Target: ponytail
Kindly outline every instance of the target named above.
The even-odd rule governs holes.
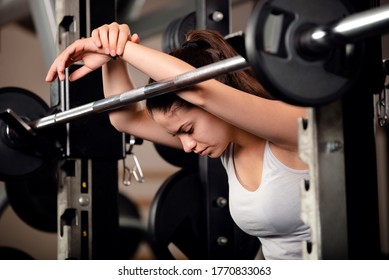
[[[202,46],[208,45],[209,47],[205,50],[212,55],[213,60],[208,63],[211,63],[239,55],[235,49],[229,44],[219,32],[213,30],[204,29],[200,30],[193,30],[186,34],[187,40],[182,46],[193,44],[193,42],[202,42]],[[271,95],[267,92],[254,76],[251,69],[247,69],[242,71],[238,71],[225,75],[229,78],[222,78],[222,82],[246,92],[252,94],[265,98],[272,99]],[[205,63],[201,65],[195,65],[190,62],[192,61],[186,61],[196,67],[199,67],[205,65]],[[194,62],[198,59],[194,58]]]

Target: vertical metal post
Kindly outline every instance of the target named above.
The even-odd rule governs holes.
[[[82,182],[83,172],[81,160],[73,159],[69,158],[71,148],[69,140],[69,134],[70,124],[65,124],[65,131],[63,142],[65,150],[66,159],[62,168],[60,185],[58,191],[58,212],[57,259],[91,259],[92,238],[92,229],[88,221],[90,221],[90,214],[85,217],[85,213],[91,213],[92,206],[91,189],[88,185],[87,192],[83,194],[83,201],[89,202],[80,204],[77,202],[79,195],[81,199],[81,186],[89,183],[90,172],[87,172],[87,182]],[[56,37],[57,53],[62,52],[67,46],[80,37],[80,15],[79,4],[77,0],[71,0],[69,1],[57,1],[55,6],[56,10],[57,35]],[[58,106],[61,111],[70,109],[69,98],[69,83],[67,78],[65,82],[60,82],[58,88],[52,88],[51,94],[52,106]],[[67,69],[65,74],[69,75],[69,70]],[[83,218],[81,218],[81,211],[83,211]]]
[[[58,251],[57,256],[59,260],[72,259],[91,259],[92,255],[92,233],[93,233],[91,221],[92,221],[92,190],[91,186],[92,180],[92,170],[91,166],[92,162],[89,160],[85,161],[77,159],[66,161],[62,168],[60,184],[58,194]]]
[[[228,207],[228,181],[226,176],[220,176],[226,174],[219,159],[215,160],[207,158],[199,157],[200,171],[200,176],[202,180],[203,186],[206,196],[206,202],[207,240],[207,253],[208,259],[221,259],[230,258],[233,253],[233,222],[229,216]],[[229,0],[218,1],[204,0],[196,0],[196,29],[210,29],[218,31],[223,35],[230,34],[230,5]],[[226,201],[225,205],[216,204],[217,199]]]
[[[109,123],[108,114],[104,114],[65,124],[63,134],[59,140],[64,148],[65,157],[62,169],[62,178],[58,192],[58,259],[116,259],[118,255],[118,228],[119,224],[117,204],[118,184],[118,160],[124,158],[124,135],[116,131]],[[57,36],[56,41],[59,53],[74,41],[80,38],[90,36],[91,30],[105,23],[109,23],[115,20],[116,14],[116,1],[91,0],[57,0],[56,5]],[[98,69],[81,80],[70,83],[67,79],[52,87],[51,94],[52,105],[63,112],[103,97],[101,69]],[[65,71],[67,76],[81,65],[73,65]]]
[[[246,258],[251,255],[255,256],[256,250],[258,250],[259,242],[256,237],[249,237],[235,225],[229,213],[228,200],[228,179],[221,163],[220,159],[212,159],[205,157],[199,157],[200,175],[206,197],[207,243],[207,253],[208,259],[223,259]],[[231,5],[230,0],[217,1],[197,0],[196,17],[196,29],[210,29],[215,30],[225,36],[231,33],[230,26],[230,15]],[[253,245],[250,249],[250,253],[246,251],[248,242]],[[239,244],[239,242],[246,242],[246,245]],[[247,240],[251,238],[255,238],[255,240]]]
[[[302,220],[311,227],[311,242],[303,245],[303,259],[348,259],[348,244],[346,191],[345,186],[344,147],[342,113],[341,102],[337,101],[321,108],[309,108],[308,120],[299,120],[299,150],[301,159],[308,163],[310,174],[310,180],[306,182],[302,182],[301,192],[302,196],[301,208]]]

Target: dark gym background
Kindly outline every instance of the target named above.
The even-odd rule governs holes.
[[[49,85],[44,82],[48,64],[31,20],[28,0],[14,0],[10,1],[0,0],[0,87],[14,86],[27,89],[39,95],[48,103],[50,94]],[[153,0],[135,1],[128,2],[142,3],[139,7],[133,6],[133,13],[128,13],[121,19],[129,24],[133,32],[139,33],[143,44],[161,50],[161,39],[163,30],[170,22],[195,10],[195,0],[188,1],[176,0]],[[0,220],[0,246],[8,246],[22,250],[36,259],[57,259],[56,247],[57,235],[38,231],[28,226],[16,216],[11,207],[7,207]],[[142,145],[134,147],[134,151],[140,160],[145,176],[145,182],[141,184],[134,182],[130,188],[120,186],[120,192],[129,197],[137,204],[142,215],[145,226],[146,225],[150,202],[163,181],[179,169],[165,161],[157,154],[153,145],[145,141]],[[381,245],[384,252],[389,253],[388,184],[386,160],[387,146],[386,139],[382,128],[377,127],[377,154],[379,170],[378,169],[381,234]],[[232,2],[231,21],[231,28],[233,32],[245,29],[254,1],[250,0],[237,0]],[[153,257],[149,247],[145,245],[140,247],[135,257],[139,259],[149,259]],[[147,78],[131,68],[136,86],[142,86],[147,82]],[[389,39],[384,35],[383,40],[383,58],[389,57]],[[4,184],[0,181],[0,192],[4,192]],[[389,3],[389,0],[381,0],[381,5]]]

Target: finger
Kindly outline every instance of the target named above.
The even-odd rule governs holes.
[[[50,82],[54,81],[54,79],[58,76],[57,73],[57,66],[59,58],[57,57],[53,62],[50,67],[46,76],[45,80],[46,82]]]
[[[126,24],[123,24],[119,26],[119,35],[118,40],[117,47],[116,51],[118,56],[122,55],[125,47],[126,42],[131,39],[131,34],[129,28]]]
[[[104,25],[99,28],[98,27],[99,36],[102,46],[102,47],[104,50],[105,54],[109,55],[110,54],[108,32],[109,32],[109,28],[108,25]]]
[[[54,63],[53,63],[51,72],[53,77],[57,76],[61,81],[64,81],[65,79],[65,74],[67,55],[63,54],[57,58]],[[55,70],[55,74],[54,72]]]
[[[73,72],[69,77],[69,81],[75,81],[83,77],[93,71],[93,70],[85,66],[83,66]]]
[[[46,82],[50,82],[55,81],[53,80],[57,78],[57,73],[56,62],[55,60],[48,71],[47,76],[46,74],[45,80]]]
[[[131,36],[131,40],[134,44],[135,43],[139,44],[140,42],[140,38],[138,34],[136,33],[135,33]]]
[[[74,63],[75,62],[71,61],[71,56],[74,52],[74,50],[72,46],[70,46],[66,49],[55,59],[50,68],[45,79],[46,81],[51,82],[57,77],[62,81],[65,79],[65,68]]]
[[[81,44],[82,46],[82,40],[78,39],[80,40],[77,40],[72,44],[67,47],[57,59],[56,67],[57,69],[57,74],[59,78],[61,81],[65,80],[66,75],[65,74],[65,69],[69,67],[76,62],[81,59],[78,53],[80,48],[82,49]]]
[[[65,70],[67,66],[67,60],[68,59],[64,58],[60,60],[59,60],[57,64],[57,74],[58,78],[62,81],[64,81],[66,77],[65,72]]]
[[[120,26],[116,23],[112,23],[109,27],[109,35],[108,33],[109,43],[110,55],[114,57],[115,55],[116,57],[116,52],[118,43],[119,27]]]
[[[102,46],[102,44],[100,40],[99,31],[98,29],[94,29],[91,34],[91,36],[95,45],[99,48],[103,47]]]

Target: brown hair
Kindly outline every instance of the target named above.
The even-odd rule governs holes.
[[[190,64],[196,68],[232,57],[239,55],[236,50],[229,44],[219,32],[212,30],[202,29],[190,31],[187,35],[187,41],[183,43],[182,47],[171,52],[170,55],[174,56]],[[272,99],[271,95],[265,90],[252,73],[251,69],[247,69],[245,70],[238,71],[216,77],[215,79],[230,86],[246,92],[255,95],[265,98]],[[173,93],[166,94],[151,98],[146,101],[147,107],[150,112],[155,109],[167,113],[173,104],[180,106],[192,107],[193,105]]]

